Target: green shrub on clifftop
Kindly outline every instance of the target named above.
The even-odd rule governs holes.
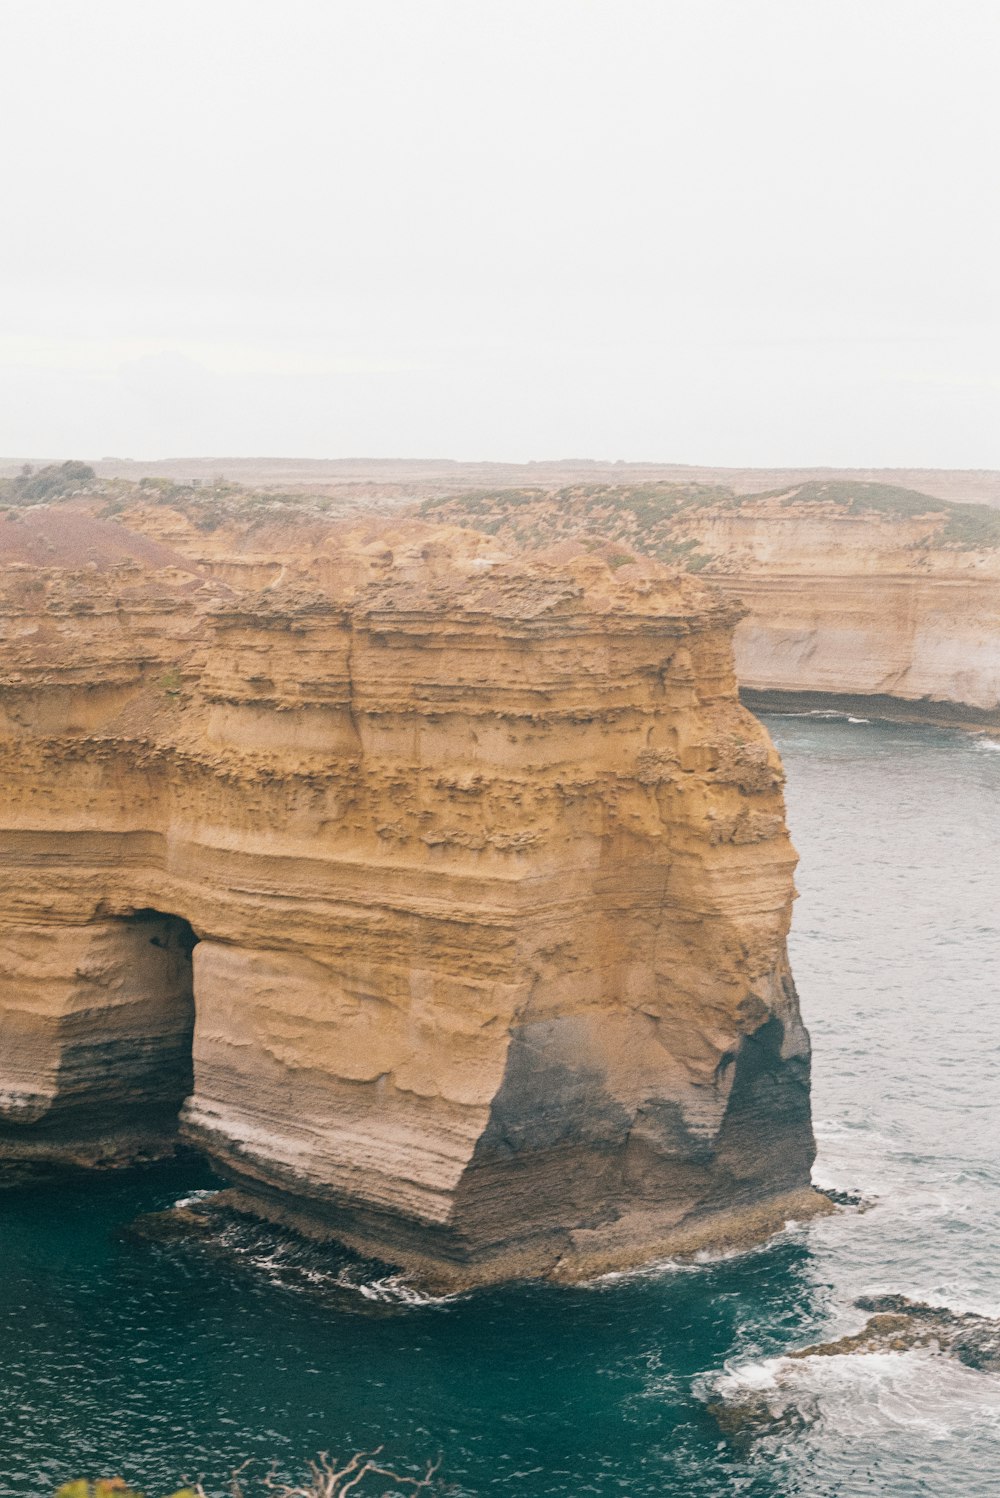
[[[60,464],[47,465],[36,471],[27,463],[16,476],[0,481],[0,499],[7,503],[26,505],[44,503],[75,491],[96,478],[94,468],[78,460],[70,460]]]

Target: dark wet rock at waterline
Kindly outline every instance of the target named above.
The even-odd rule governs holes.
[[[730,1397],[712,1399],[706,1406],[724,1436],[738,1448],[746,1448],[758,1438],[802,1430],[814,1423],[819,1415],[819,1405],[809,1389],[796,1387],[795,1366],[815,1360],[881,1354],[904,1354],[918,1349],[948,1357],[979,1373],[1000,1373],[1000,1319],[909,1300],[906,1296],[890,1294],[856,1299],[857,1308],[872,1313],[860,1331],[793,1350],[774,1362],[772,1377],[763,1387],[742,1387]]]
[[[911,1301],[900,1294],[861,1298],[854,1302],[860,1310],[874,1312],[860,1332],[828,1342],[809,1346],[789,1353],[792,1359],[860,1353],[899,1352],[921,1347],[928,1347],[954,1357],[969,1367],[984,1372],[1000,1372],[1000,1320],[968,1312],[955,1312],[948,1308]]]
[[[335,1244],[312,1241],[291,1230],[261,1220],[241,1210],[237,1193],[224,1190],[199,1193],[164,1210],[140,1214],[117,1230],[119,1240],[142,1251],[162,1252],[191,1264],[200,1264],[213,1273],[237,1276],[260,1287],[303,1295],[317,1304],[342,1312],[381,1314],[429,1300],[410,1285],[385,1262],[359,1256]]]

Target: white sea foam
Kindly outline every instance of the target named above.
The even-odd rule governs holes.
[[[791,1414],[810,1424],[819,1418],[834,1427],[851,1428],[854,1439],[879,1439],[892,1431],[906,1431],[933,1441],[956,1440],[967,1434],[1000,1433],[1000,1378],[976,1371],[931,1349],[914,1349],[903,1352],[867,1352],[796,1359],[777,1357],[728,1366],[722,1374],[702,1380],[695,1391],[703,1399],[764,1409],[778,1421]]]
[[[628,1269],[608,1272],[595,1276],[590,1279],[576,1282],[573,1288],[585,1290],[604,1290],[620,1284],[646,1279],[654,1279],[682,1273],[697,1271],[701,1266],[689,1260],[662,1259]]]
[[[217,1194],[217,1188],[195,1190],[176,1200],[172,1205],[172,1209],[182,1209],[192,1206]]]
[[[979,736],[973,741],[977,749],[988,752],[1000,752],[1000,741],[984,736]]]
[[[417,1306],[430,1306],[452,1303],[461,1297],[456,1294],[435,1296],[419,1290],[407,1282],[399,1275],[392,1275],[379,1279],[350,1283],[344,1280],[338,1281],[355,1290],[364,1298],[372,1301]]]
[[[603,1290],[623,1283],[662,1278],[675,1275],[698,1273],[717,1265],[749,1258],[770,1252],[776,1245],[807,1230],[813,1224],[787,1219],[782,1229],[760,1242],[743,1247],[727,1249],[700,1249],[683,1258],[663,1258],[622,1270],[605,1272],[588,1280],[574,1282],[574,1289]]]

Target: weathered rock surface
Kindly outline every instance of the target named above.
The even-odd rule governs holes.
[[[608,484],[551,492],[524,489],[455,496],[425,505],[428,517],[487,529],[510,551],[601,543],[612,562],[628,548],[693,568],[746,610],[735,636],[736,677],[752,705],[795,708],[832,707],[904,719],[1000,726],[1000,514],[982,505],[952,504],[892,486],[843,481],[802,483],[761,495],[737,495],[726,489],[662,484],[637,488]]]
[[[858,1298],[857,1307],[874,1313],[860,1331],[829,1342],[807,1346],[789,1353],[790,1358],[800,1360],[815,1357],[845,1356],[856,1353],[907,1351],[914,1348],[928,1347],[952,1356],[967,1366],[982,1372],[1000,1372],[1000,1321],[975,1313],[953,1311],[949,1308],[912,1301],[900,1294]]]
[[[736,611],[697,582],[649,564],[615,570],[584,556],[564,564],[493,563],[483,538],[424,527],[329,529],[294,573],[255,593],[237,567],[221,578],[166,544],[55,506],[32,519],[38,543],[2,520],[0,711],[3,906],[0,927],[0,1156],[111,1162],[168,1148],[170,1118],[232,1179],[239,1207],[332,1238],[440,1284],[474,1283],[524,1273],[578,1275],[710,1241],[739,1241],[824,1204],[810,1190],[808,1046],[785,956],[794,860],[783,822],[780,762],[762,729],[737,701],[730,651]]]
[[[942,517],[856,512],[838,503],[797,503],[793,494],[747,503],[734,511],[721,509],[701,523],[702,543],[715,558],[704,570],[727,596],[740,600],[748,611],[735,632],[735,658],[739,683],[755,706],[833,707],[903,718],[1000,726],[1000,546],[933,545],[945,522]]]

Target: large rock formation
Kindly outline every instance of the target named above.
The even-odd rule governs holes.
[[[648,563],[611,570],[599,561],[495,563],[483,538],[425,528],[335,530],[310,547],[298,575],[254,594],[128,528],[57,506],[2,522],[0,753],[3,771],[0,960],[0,1157],[114,1164],[168,1148],[173,1119],[238,1187],[237,1204],[397,1263],[439,1285],[480,1282],[521,1273],[584,1274],[675,1248],[769,1231],[789,1214],[812,1210],[807,1041],[785,955],[794,859],[784,826],[779,762],[762,728],[738,703],[730,654],[736,612],[699,583]]]
[[[808,494],[775,494],[734,508],[716,507],[698,519],[699,546],[713,558],[703,571],[727,596],[742,601],[747,611],[735,635],[735,659],[739,683],[753,706],[837,707],[895,718],[1000,726],[1000,517],[989,512],[967,537],[948,511],[930,504],[928,515],[879,510],[824,497],[821,485]]]
[[[640,488],[607,484],[550,492],[523,489],[454,496],[426,506],[428,517],[487,529],[509,550],[536,549],[576,537],[581,543],[628,549],[674,561],[697,572],[746,609],[734,640],[739,684],[753,706],[831,707],[898,718],[1000,726],[1000,513],[983,505],[953,504],[905,489],[879,484],[815,481],[760,495],[739,496],[724,488],[655,484]]]

